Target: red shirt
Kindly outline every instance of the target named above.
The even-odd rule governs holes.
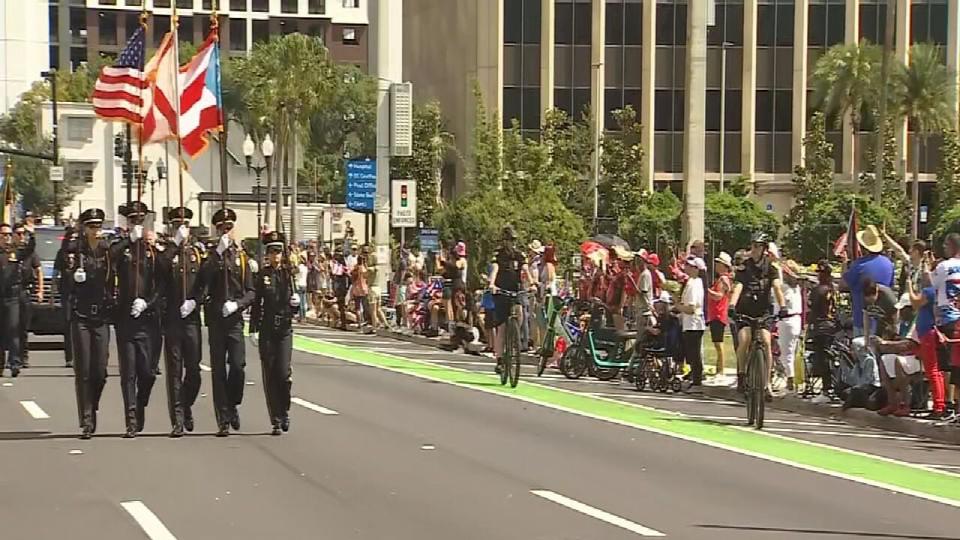
[[[730,299],[729,291],[732,289],[731,279],[729,274],[720,274],[711,288],[712,291],[725,293],[722,298],[716,299],[707,293],[707,321],[719,321],[725,325],[729,324],[728,312]]]

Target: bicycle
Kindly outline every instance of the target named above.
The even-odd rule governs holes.
[[[497,361],[501,385],[506,385],[509,380],[511,388],[515,388],[519,381],[521,365],[520,352],[520,319],[522,315],[522,307],[519,302],[519,293],[497,289],[491,292],[495,295],[503,296],[511,300],[511,313],[505,324],[504,348],[501,356]]]
[[[756,426],[758,430],[763,428],[765,409],[766,390],[769,373],[767,366],[767,353],[761,330],[767,330],[778,317],[771,315],[755,318],[740,314],[738,326],[748,325],[751,330],[751,343],[747,355],[746,371],[744,385],[748,419],[747,424]]]
[[[581,334],[577,311],[572,300],[562,300],[555,298],[550,301],[547,318],[547,327],[543,343],[539,352],[539,359],[537,371],[537,376],[541,377],[550,360],[556,352],[556,342],[561,338],[565,340],[568,349],[574,346]]]

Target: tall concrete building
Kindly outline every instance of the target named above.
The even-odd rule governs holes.
[[[182,41],[202,42],[208,30],[213,0],[49,0],[49,63],[55,67],[73,67],[99,55],[117,55],[138,23],[138,16],[144,5],[151,14],[147,35],[148,45],[157,46],[165,33],[169,30],[172,7],[175,2],[180,22],[179,29]],[[268,40],[270,36],[297,32],[322,38],[335,60],[366,68],[369,17],[365,0],[219,0],[216,4],[220,15],[221,41],[225,54],[245,54],[258,42]],[[8,3],[28,2],[33,0],[4,0]]]
[[[40,73],[48,68],[47,36],[48,20],[48,0],[0,0],[0,114],[4,113],[17,103],[21,94],[30,88],[33,83],[41,78]]]
[[[768,207],[782,213],[791,205],[791,170],[803,161],[802,141],[812,109],[810,75],[818,58],[832,45],[866,40],[883,44],[887,0],[570,0],[405,0],[404,51],[405,79],[414,81],[417,100],[438,99],[463,152],[468,148],[474,111],[472,84],[477,81],[488,106],[499,113],[505,128],[518,119],[523,130],[535,136],[545,111],[555,106],[579,117],[586,107],[604,111],[599,129],[615,130],[611,112],[628,104],[638,111],[643,125],[643,142],[649,159],[643,166],[648,183],[684,182],[684,161],[702,169],[707,182],[718,182],[721,168],[727,181],[743,176],[756,181],[757,193]],[[957,0],[898,0],[895,48],[897,57],[907,60],[910,44],[930,41],[943,47],[948,65],[956,73],[960,63],[960,8]],[[716,7],[706,14],[706,59],[693,59],[705,68],[705,88],[700,96],[686,96],[687,84],[704,85],[688,73],[688,34],[690,9]],[[829,124],[838,179],[851,178],[854,162],[851,143],[852,127]],[[924,156],[907,155],[907,137],[900,136],[901,168],[909,169],[917,158],[925,180],[931,180],[940,163],[939,145],[934,142]],[[687,110],[688,103],[704,105],[703,126]],[[703,144],[693,143],[685,160],[685,137],[700,132]],[[868,139],[863,151],[874,148]]]

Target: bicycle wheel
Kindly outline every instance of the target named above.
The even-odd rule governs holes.
[[[561,372],[569,379],[580,379],[586,372],[588,367],[584,358],[586,353],[580,346],[566,350],[564,354],[561,366]]]
[[[763,425],[765,409],[765,401],[766,379],[764,375],[765,371],[765,353],[762,347],[752,352],[750,367],[750,382],[753,407],[753,422],[757,429],[762,429]]]
[[[507,341],[505,345],[506,349],[510,350],[509,358],[505,357],[505,363],[504,367],[509,377],[510,386],[514,389],[517,385],[519,380],[521,366],[520,349],[520,339],[519,324],[516,319],[511,318],[508,325]]]
[[[501,385],[506,385],[509,376],[508,367],[511,362],[511,357],[514,352],[511,346],[513,342],[511,333],[512,331],[512,327],[508,322],[503,330],[506,334],[504,337],[504,344],[502,356],[498,361],[500,380]]]

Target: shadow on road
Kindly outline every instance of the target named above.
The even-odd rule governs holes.
[[[960,540],[960,537],[952,536],[928,536],[911,534],[906,535],[878,532],[829,530],[764,527],[744,526],[722,525],[702,524],[697,526],[701,528],[760,532],[781,533],[813,535],[846,536],[857,536],[867,538],[918,540]]]
[[[69,433],[54,433],[47,431],[20,431],[16,432],[0,432],[0,441],[58,440],[70,440],[79,439],[79,432]],[[270,432],[255,432],[231,433],[229,438],[236,437],[254,437],[275,438]],[[139,433],[136,438],[159,439],[169,439],[169,433],[161,432]],[[206,433],[195,432],[184,435],[183,439],[202,438],[216,438],[216,432],[211,431]],[[92,439],[123,439],[123,432],[95,434]]]

